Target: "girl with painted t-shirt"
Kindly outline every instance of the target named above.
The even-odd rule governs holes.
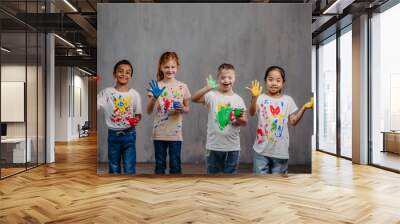
[[[153,132],[152,137],[154,142],[156,166],[155,167],[155,174],[164,174],[166,169],[166,163],[167,153],[169,156],[169,174],[181,174],[181,147],[183,139],[182,134],[182,130],[183,114],[189,112],[189,100],[191,96],[188,88],[186,84],[181,82],[176,79],[176,75],[180,64],[178,56],[175,52],[166,52],[161,55],[158,65],[157,81],[153,80],[149,83],[150,87],[148,96],[149,100],[147,106],[147,113],[149,114],[156,110],[153,127]]]
[[[254,151],[254,159],[253,164],[255,173],[260,174],[277,173],[286,174],[288,170],[289,148],[289,137],[288,124],[295,126],[300,121],[306,109],[313,109],[313,98],[299,110],[291,96],[281,94],[285,83],[285,72],[281,67],[275,66],[271,66],[266,71],[264,78],[265,84],[267,89],[266,93],[262,93],[262,88],[256,80],[252,82],[251,88],[246,88],[250,90],[252,97],[249,112],[252,117],[257,113],[258,121],[255,142],[253,146]]]

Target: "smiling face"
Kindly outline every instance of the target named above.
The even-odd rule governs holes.
[[[164,75],[164,79],[168,80],[173,79],[175,79],[175,76],[177,72],[178,66],[176,61],[174,60],[168,60],[167,62],[161,65],[161,70]]]
[[[120,85],[124,85],[128,84],[129,81],[132,77],[132,69],[130,65],[126,64],[120,64],[117,68],[115,74],[114,72],[114,76],[116,79],[118,84]]]
[[[232,90],[234,82],[235,82],[235,71],[231,69],[222,69],[219,73],[218,75],[219,89],[222,92],[228,92]]]
[[[269,94],[272,95],[276,95],[280,93],[284,85],[284,81],[282,76],[280,72],[277,70],[273,70],[269,72],[267,77],[266,78],[265,83],[266,81],[266,88]]]

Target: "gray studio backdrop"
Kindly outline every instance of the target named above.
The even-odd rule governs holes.
[[[131,85],[141,94],[144,113],[147,101],[146,90],[149,81],[155,77],[159,56],[166,51],[176,51],[182,62],[176,78],[187,84],[192,94],[205,85],[205,78],[210,73],[215,74],[218,66],[223,62],[232,63],[236,68],[237,75],[234,91],[242,96],[248,106],[250,99],[249,91],[245,89],[254,78],[262,82],[266,68],[271,65],[283,66],[287,73],[285,93],[293,97],[299,108],[307,101],[311,95],[311,5],[307,4],[223,3],[196,3],[177,4],[133,3],[116,4],[104,3],[98,5],[98,49],[97,54],[98,72],[103,78],[98,84],[98,91],[114,85],[112,70],[115,63],[122,59],[128,59],[133,63],[134,73]],[[184,116],[182,158],[182,163],[204,163],[206,134],[207,110],[203,105],[190,103],[190,113]],[[301,122],[294,128],[290,128],[290,167],[302,167],[303,172],[311,172],[311,140],[313,124],[312,112],[308,110]],[[151,138],[153,115],[144,114],[141,123],[137,128],[137,162],[154,162],[154,150]],[[256,117],[250,117],[248,125],[241,129],[241,163],[252,163],[253,146],[256,129]],[[98,162],[107,162],[107,131],[103,113],[98,112]]]

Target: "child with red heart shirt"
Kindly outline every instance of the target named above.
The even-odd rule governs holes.
[[[274,173],[287,174],[288,170],[289,148],[289,137],[288,124],[295,126],[300,121],[306,109],[311,109],[313,106],[313,100],[307,103],[299,110],[291,96],[282,94],[282,90],[285,82],[285,71],[281,68],[277,66],[272,66],[266,70],[264,78],[267,91],[263,93],[258,81],[253,81],[250,90],[252,97],[249,110],[249,114],[253,116],[257,113],[258,121],[255,142],[253,146],[254,151],[254,159],[253,163],[254,169],[254,173],[259,174],[265,174]]]

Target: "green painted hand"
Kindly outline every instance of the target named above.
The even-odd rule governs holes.
[[[210,88],[215,89],[219,88],[218,87],[218,84],[216,80],[213,79],[211,74],[210,73],[208,78],[206,78],[207,84]]]
[[[233,109],[234,113],[235,118],[236,117],[240,117],[242,114],[244,110],[242,109],[244,108],[235,108],[237,109]]]
[[[220,109],[217,113],[217,114],[216,118],[219,125],[220,130],[222,130],[228,125],[230,120],[230,116],[229,116],[232,110],[233,109],[229,106],[224,106],[220,108]]]

